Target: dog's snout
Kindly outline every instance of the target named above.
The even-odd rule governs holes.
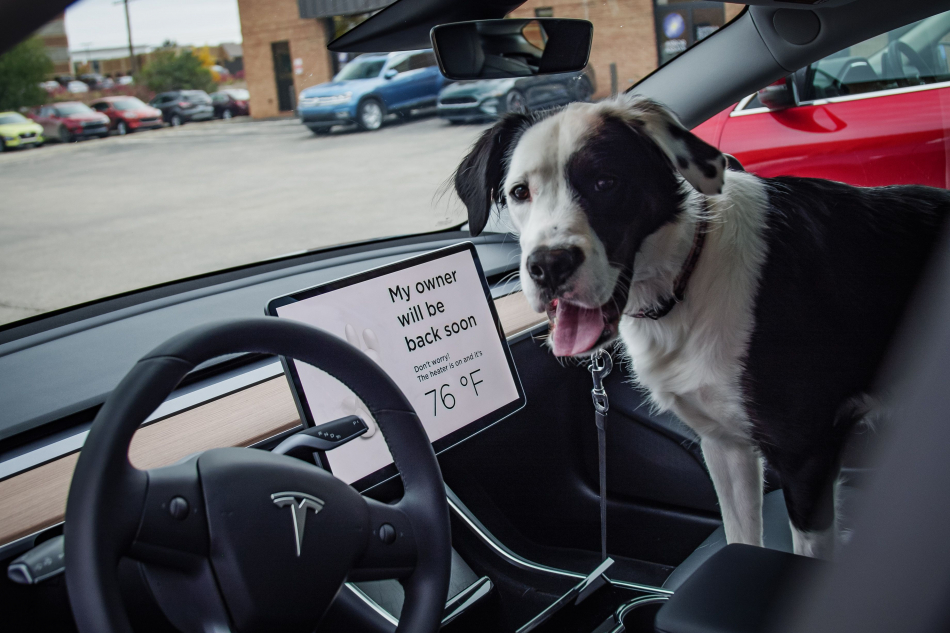
[[[584,261],[584,255],[580,248],[575,247],[567,248],[537,248],[528,258],[526,264],[528,275],[541,287],[554,292],[573,274]]]

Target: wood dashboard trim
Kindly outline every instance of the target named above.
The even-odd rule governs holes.
[[[299,425],[300,421],[286,379],[281,375],[263,382],[140,428],[134,436],[129,453],[131,462],[138,468],[147,469],[170,464],[193,453],[224,446],[249,446]],[[0,544],[5,544],[61,522],[64,517],[66,500],[73,471],[78,458],[78,452],[60,458],[0,482]],[[545,321],[547,316],[533,312],[521,293],[517,292],[495,300],[495,305],[506,336],[511,337]]]

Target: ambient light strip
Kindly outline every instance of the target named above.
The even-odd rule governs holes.
[[[200,390],[170,400],[163,405],[166,417],[144,426],[136,432],[128,454],[133,465],[144,470],[170,464],[186,456],[216,447],[252,445],[300,425],[298,413],[286,381],[280,373],[268,379],[265,375],[272,370],[269,364],[251,377],[257,382],[226,395]],[[72,453],[46,462],[0,481],[0,546],[62,522],[65,512],[65,504],[73,471],[85,434],[81,433],[64,440],[76,443]],[[543,323],[547,316],[533,312],[520,291],[494,300],[506,337],[512,339]],[[175,406],[189,407],[170,415]],[[161,417],[161,407],[150,419]]]

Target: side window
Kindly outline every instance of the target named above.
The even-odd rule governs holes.
[[[398,73],[406,72],[411,69],[410,66],[412,61],[412,57],[408,57],[397,64],[390,68]]]
[[[877,36],[837,52],[797,71],[791,77],[800,102],[808,102],[946,82],[950,80],[950,12],[946,12]],[[742,105],[742,110],[756,110],[766,107],[756,94]]]
[[[427,52],[411,56],[409,60],[410,64],[410,70],[426,68],[432,67],[437,65],[436,59],[433,52]]]
[[[103,112],[107,110],[108,110],[108,105],[109,104],[100,102],[101,103],[96,103],[92,105],[92,108],[96,110],[96,111]]]
[[[950,81],[950,68],[947,61],[948,45],[950,41],[950,13],[944,13],[877,36],[843,50],[810,65],[805,72],[802,99],[808,101],[919,86]]]

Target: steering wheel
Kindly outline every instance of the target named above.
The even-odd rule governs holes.
[[[920,78],[924,75],[932,75],[929,65],[914,49],[904,42],[900,40],[894,40],[888,46],[886,50],[887,54],[885,58],[890,66],[888,74],[892,74],[897,79],[903,78],[910,80],[905,71],[902,55],[907,57],[910,62],[918,71],[918,79],[921,84],[926,83]]]
[[[343,340],[310,326],[275,318],[254,318],[221,322],[192,329],[174,337],[142,358],[116,387],[96,417],[79,458],[68,497],[65,529],[66,579],[72,612],[81,633],[127,633],[133,630],[121,599],[117,568],[122,556],[141,561],[151,590],[171,623],[184,631],[312,631],[346,580],[401,579],[405,589],[405,601],[397,632],[433,633],[439,629],[448,590],[451,559],[449,515],[440,470],[429,440],[413,408],[398,387],[376,363]],[[378,423],[404,483],[405,495],[392,506],[365,497],[324,470],[293,458],[247,448],[211,449],[176,465],[144,471],[132,467],[127,454],[133,434],[190,370],[208,359],[235,352],[256,352],[291,357],[316,367],[339,379],[361,398]]]

